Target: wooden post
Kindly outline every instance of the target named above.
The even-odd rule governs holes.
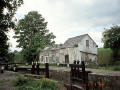
[[[31,70],[31,74],[35,74],[35,63],[33,63],[32,66]]]
[[[73,63],[76,64],[76,60],[75,59]]]
[[[8,64],[6,64],[5,67],[6,70],[8,70]]]
[[[72,89],[73,77],[72,79],[73,75],[73,70],[74,72],[73,66],[71,66],[70,77],[70,90],[72,90]]]
[[[15,64],[13,68],[14,72],[17,72],[17,68],[15,67],[17,67],[16,64]]]
[[[85,84],[86,83],[85,80],[86,75],[85,74],[85,66],[84,61],[81,62],[82,68],[82,73],[83,83]]]
[[[78,65],[80,61],[77,61],[77,63]]]
[[[36,66],[37,74],[38,76],[39,74],[39,68],[40,64],[38,62]]]
[[[47,63],[45,63],[45,69],[46,73],[45,77],[48,78],[49,78],[49,64]]]
[[[4,73],[4,68],[5,67],[1,66],[1,73]]]

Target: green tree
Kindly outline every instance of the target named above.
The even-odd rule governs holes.
[[[6,34],[10,29],[14,29],[14,25],[15,27],[14,22],[12,19],[14,16],[15,12],[19,6],[23,3],[23,0],[0,0],[0,61],[6,61],[9,54],[8,53],[8,48],[9,46],[7,42],[8,38]],[[5,11],[6,8],[6,13]]]
[[[105,30],[102,35],[103,35],[103,36],[102,40],[104,44],[104,48],[111,48],[113,50],[114,54],[114,58],[116,58],[118,53],[118,49],[120,48],[120,26],[114,25],[116,26],[113,26],[109,29],[105,29]]]
[[[118,25],[114,26],[109,29],[105,29],[105,30],[102,35],[103,35],[102,41],[103,41],[105,49],[106,48],[114,48],[112,49],[116,48],[120,48],[120,26],[116,26]]]
[[[39,51],[43,49],[46,45],[53,45],[55,43],[53,39],[56,37],[52,34],[54,33],[49,33],[49,30],[47,28],[47,22],[45,22],[45,20],[42,16],[42,15],[35,11],[33,11],[29,12],[27,15],[26,14],[24,18],[20,20],[17,26],[15,34],[17,34],[13,37],[17,38],[17,42],[19,43],[18,47],[22,48],[23,53],[24,55],[24,59],[28,61],[29,62],[33,61],[34,60],[39,58],[36,58],[39,52],[38,53],[38,49],[39,47]]]

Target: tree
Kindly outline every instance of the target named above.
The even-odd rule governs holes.
[[[117,57],[118,50],[120,47],[120,26],[114,25],[116,26],[113,26],[109,29],[105,29],[105,30],[102,35],[103,35],[103,36],[102,40],[104,44],[104,48],[111,48],[113,50],[114,54],[114,58]]]
[[[45,22],[45,20],[40,13],[39,15],[38,12],[34,11],[32,11],[30,12],[26,15],[25,16],[24,18],[19,21],[17,26],[14,38],[17,38],[17,42],[19,43],[18,47],[22,48],[23,53],[24,55],[24,59],[28,61],[29,62],[34,61],[32,60],[36,59],[38,51],[37,49],[40,48],[39,50],[41,50],[47,45],[52,45],[54,44],[54,40],[52,40],[56,37],[52,34],[54,33],[49,33],[49,30],[47,28],[47,22]]]
[[[118,25],[111,27],[110,29],[106,29],[103,33],[103,37],[102,40],[104,44],[104,47],[107,48],[112,48],[112,49],[116,48],[120,48],[120,26],[116,26]]]
[[[8,39],[6,34],[10,29],[14,29],[14,25],[15,27],[14,22],[13,20],[12,22],[12,18],[14,17],[15,12],[19,6],[23,3],[23,0],[0,0],[0,61],[6,61],[8,56],[8,50],[9,44],[8,46],[7,41]],[[6,13],[5,11],[6,8]]]

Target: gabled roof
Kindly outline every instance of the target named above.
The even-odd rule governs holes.
[[[84,35],[75,36],[77,37],[68,38],[68,40],[66,40],[64,44],[57,44],[52,48],[50,49],[49,47],[49,50],[54,50],[59,49],[70,48],[77,47],[75,46],[79,44],[78,43],[86,36],[89,36],[93,41],[96,45],[97,45],[91,37],[87,34],[82,34]],[[45,50],[46,49],[42,50],[45,51]]]
[[[73,46],[75,45],[79,43],[77,42],[80,42],[83,38],[85,36],[89,34],[84,34],[82,35],[70,38],[66,41],[65,40],[64,46],[66,47],[70,46],[68,47]]]

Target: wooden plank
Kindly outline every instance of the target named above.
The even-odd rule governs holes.
[[[70,67],[77,68],[82,68],[83,66],[79,64],[70,64]]]

